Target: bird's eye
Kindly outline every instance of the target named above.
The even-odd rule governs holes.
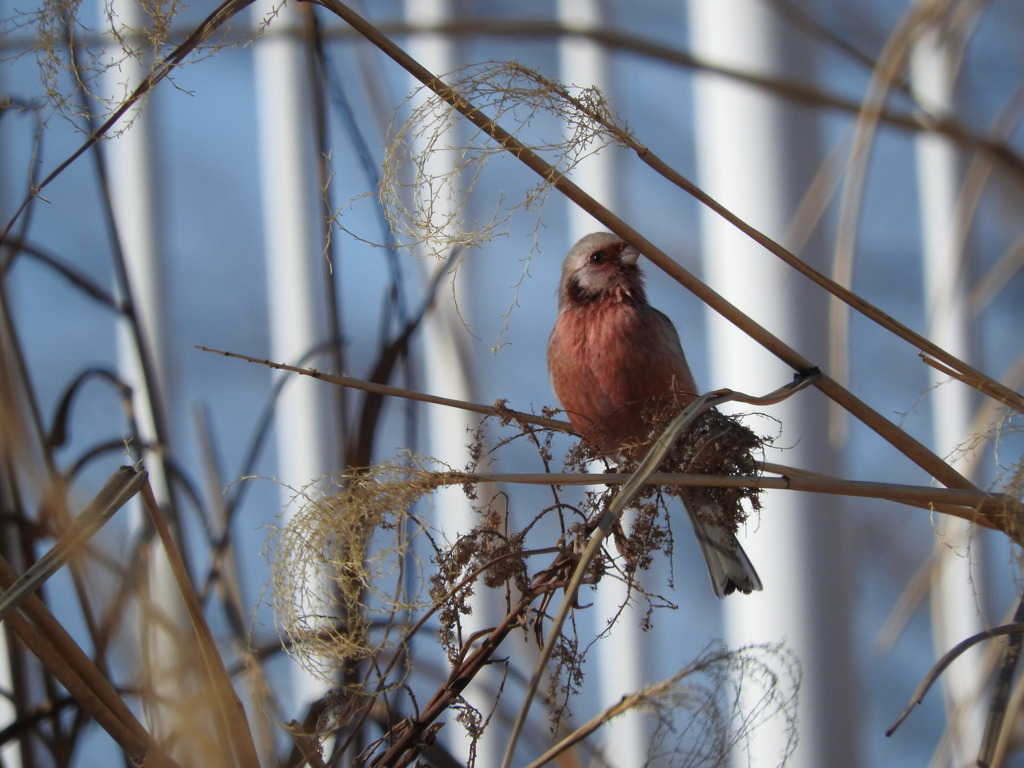
[[[608,255],[604,250],[599,250],[594,252],[590,255],[589,262],[592,264],[603,264],[607,259]]]

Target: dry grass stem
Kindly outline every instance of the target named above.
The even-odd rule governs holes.
[[[992,628],[967,638],[945,653],[935,664],[913,694],[910,703],[886,732],[886,736],[891,736],[902,724],[916,706],[922,703],[925,695],[949,665],[970,648],[981,642],[998,637],[1024,633],[1024,624],[1015,623]]]
[[[36,590],[74,556],[95,533],[145,485],[148,475],[143,471],[137,471],[130,467],[121,467],[107,482],[93,500],[72,523],[54,546],[40,558],[6,590],[0,599],[0,619],[4,618],[28,595]]]
[[[181,597],[184,601],[205,675],[202,688],[212,694],[217,721],[216,731],[224,735],[227,744],[218,739],[214,742],[221,746],[230,746],[230,751],[223,758],[232,758],[231,764],[244,768],[260,765],[244,707],[234,689],[223,659],[206,620],[203,608],[192,584],[178,547],[148,481],[142,488],[143,499],[167,557]],[[211,725],[203,722],[201,713],[191,712],[195,726]],[[228,766],[228,759],[222,759],[219,764]]]
[[[35,198],[41,196],[41,192],[101,139],[109,134],[122,118],[147,94],[170,75],[184,60],[230,19],[252,4],[253,0],[225,0],[191,32],[187,38],[166,57],[154,65],[151,72],[94,132],[86,140],[82,145],[32,188],[30,192],[17,208],[0,233],[0,244],[5,243],[14,225]]]
[[[560,431],[572,431],[571,425],[566,421],[508,409],[502,405],[484,405],[411,390],[407,388],[381,384],[354,377],[324,373],[319,371],[257,358],[238,353],[197,346],[200,350],[266,366],[276,370],[293,372],[332,384],[374,393],[460,409],[475,413],[492,416],[497,416],[503,419]]]
[[[160,768],[178,768],[177,763],[162,749],[130,710],[120,691],[116,690],[107,677],[83,651],[37,596],[29,594],[5,620],[25,645],[79,704],[114,740],[135,764],[156,766]],[[8,589],[18,576],[8,563],[0,557],[0,585]]]

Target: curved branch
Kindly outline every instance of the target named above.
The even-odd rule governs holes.
[[[900,726],[910,714],[914,707],[922,703],[925,695],[938,678],[953,661],[973,646],[981,642],[1001,636],[1024,633],[1024,623],[1013,623],[993,628],[976,634],[960,642],[938,660],[918,687],[908,705],[886,732],[886,736],[890,737]]]

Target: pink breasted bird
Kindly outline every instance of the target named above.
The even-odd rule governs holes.
[[[668,317],[648,304],[637,250],[612,233],[593,233],[582,238],[571,248],[563,264],[558,301],[558,316],[547,346],[548,367],[553,388],[575,430],[598,453],[615,458],[641,459],[663,426],[698,396],[696,383],[688,365],[676,329]],[[746,593],[762,589],[761,581],[735,536],[731,523],[706,490],[693,487],[679,490],[706,562],[715,594],[720,598],[737,590]]]

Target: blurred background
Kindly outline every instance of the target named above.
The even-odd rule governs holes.
[[[562,257],[580,235],[606,228],[430,94],[326,4],[226,4],[199,46],[190,37],[215,9],[211,4],[0,2],[0,200],[3,325],[3,555],[18,573],[41,555],[120,464],[145,465],[265,766],[306,764],[301,739],[329,726],[322,758],[329,765],[362,764],[356,753],[395,726],[327,718],[353,669],[310,661],[275,615],[271,563],[289,569],[273,535],[342,471],[414,453],[463,469],[480,416],[404,398],[381,398],[201,350],[199,346],[533,414],[556,405],[544,359]],[[833,2],[758,0],[487,2],[483,0],[384,0],[351,6],[381,33],[446,81],[688,272],[933,455],[946,469],[935,472],[814,387],[746,422],[776,439],[765,461],[834,478],[928,488],[955,485],[1020,495],[1020,414],[1024,241],[1024,7],[1009,1]],[[706,684],[722,695],[723,743],[706,749],[712,715],[680,694],[674,706],[612,719],[558,765],[973,766],[983,740],[1003,639],[985,641],[957,660],[893,736],[884,735],[939,656],[974,633],[1012,621],[1020,582],[1010,539],[921,506],[897,504],[878,489],[863,497],[769,490],[741,536],[766,586],[762,594],[715,600],[689,527],[675,521],[673,546],[639,577],[649,602],[610,578],[584,588],[572,628],[585,661],[560,732],[536,704],[512,764],[528,765],[562,733],[716,649],[746,649],[769,671],[746,686],[740,661]],[[145,509],[133,502],[38,593],[161,745],[185,764],[228,765],[181,718],[183,662],[175,656],[189,625]],[[91,765],[128,758],[25,642],[7,634],[0,706],[0,756],[5,766]],[[700,386],[766,394],[797,372],[667,274],[643,261],[650,301],[675,321]],[[538,651],[532,631],[511,634],[466,700],[497,707],[475,747],[450,712],[426,765],[498,765]],[[990,397],[924,361],[920,345],[838,301],[662,172],[665,166],[821,274],[1012,392]],[[560,471],[574,437],[556,434],[548,463],[516,427],[488,420],[481,438],[493,473]],[[449,673],[433,619],[409,641],[404,716],[421,707]],[[464,494],[442,490],[414,508],[440,540],[454,541],[480,521]],[[518,531],[554,502],[551,489],[506,483],[480,489]],[[595,87],[636,146],[613,140],[550,88],[554,82],[593,98]],[[185,60],[75,158],[75,154],[144,80],[183,44]],[[1018,765],[1021,686],[1016,678],[996,764]],[[467,628],[492,627],[506,612],[504,591],[479,590]],[[313,565],[297,613],[331,615],[331,587],[307,605],[322,574]],[[554,546],[562,530],[550,514],[532,531],[532,547]],[[582,503],[584,490],[561,489],[555,503]]]

